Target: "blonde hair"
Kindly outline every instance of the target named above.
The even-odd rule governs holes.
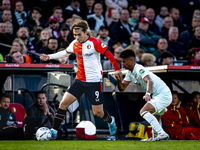
[[[74,19],[78,19],[82,20],[82,17],[78,15],[74,14],[72,16],[72,21],[74,24],[75,22],[74,21],[76,20]]]
[[[13,34],[13,24],[10,22],[9,21],[5,22],[6,24],[6,26],[11,25],[12,28],[10,34]]]
[[[42,32],[46,31],[46,33],[47,31],[49,36],[49,32],[48,33],[49,28],[46,28],[44,29],[40,32],[39,40],[41,40],[41,38]],[[50,38],[51,37],[49,37],[49,38]]]
[[[99,34],[98,33],[98,32],[94,30],[89,30],[87,31],[90,36],[95,37]],[[96,33],[96,36],[95,35]]]
[[[153,55],[149,53],[145,53],[142,55],[141,62],[143,65],[146,65],[146,63],[152,61],[152,60],[156,60],[156,57]]]
[[[127,46],[124,50],[128,50],[126,49],[134,51],[136,54],[136,50],[139,48],[137,46],[130,44],[132,45]]]
[[[17,38],[12,42],[12,46],[14,42],[20,43],[18,44],[23,48],[19,51],[23,54],[26,54],[27,53],[25,44],[24,43],[21,39]],[[11,47],[10,54],[14,51],[13,48],[12,49]]]

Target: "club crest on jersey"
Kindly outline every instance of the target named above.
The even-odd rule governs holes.
[[[91,47],[91,45],[87,45],[87,49],[90,49]]]
[[[145,71],[146,70],[140,69],[139,72],[141,74],[143,74]]]
[[[105,48],[107,46],[103,43],[101,44],[102,48]]]

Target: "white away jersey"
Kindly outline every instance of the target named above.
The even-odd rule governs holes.
[[[87,82],[97,82],[102,81],[102,68],[101,64],[100,53],[102,54],[106,53],[105,52],[108,48],[109,47],[102,43],[97,39],[92,37],[89,37],[89,38],[86,42],[82,43],[78,43],[76,40],[72,41],[68,48],[66,50],[67,52],[71,52],[76,54],[77,63],[78,69],[76,77],[76,79]]]
[[[150,76],[150,77],[154,83],[153,85],[153,89],[152,93],[154,97],[155,96],[162,92],[169,91],[170,91],[170,90],[166,84],[157,76],[151,72],[147,71],[149,70],[147,69],[141,65],[137,64],[135,64],[133,72],[132,72],[128,70],[128,71],[124,79],[124,81],[131,81],[136,84],[140,86],[146,91],[147,89],[147,83],[143,80],[146,76]]]

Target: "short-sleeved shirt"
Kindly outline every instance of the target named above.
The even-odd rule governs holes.
[[[78,71],[77,72],[76,79],[87,82],[98,82],[102,81],[102,72],[101,59],[100,54],[104,54],[108,48],[109,47],[102,43],[98,39],[91,37],[89,37],[88,40],[83,43],[78,43],[77,40],[72,41],[68,48],[65,50],[68,52],[75,53],[77,60]]]
[[[153,86],[153,90],[152,92],[153,96],[157,96],[159,93],[164,92],[170,91],[170,90],[166,84],[157,76],[151,72],[147,71],[149,70],[147,69],[141,65],[137,64],[136,63],[132,72],[130,71],[128,71],[124,79],[124,81],[128,81],[129,82],[131,81],[136,84],[140,86],[146,91],[147,89],[147,83],[143,80],[146,76],[150,76],[150,77],[154,83]]]

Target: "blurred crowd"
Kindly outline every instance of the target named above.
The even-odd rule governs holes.
[[[87,32],[90,36],[95,37],[105,44],[109,46],[109,50],[113,53],[120,67],[123,68],[122,60],[119,56],[121,52],[127,49],[132,49],[136,55],[136,62],[145,66],[166,65],[191,65],[200,66],[200,1],[175,1],[170,6],[164,5],[157,7],[149,7],[149,3],[145,1],[142,4],[138,1],[127,0],[86,0],[82,1],[78,0],[70,0],[65,3],[60,1],[42,1],[38,0],[34,1],[16,0],[2,0],[0,8],[0,61],[5,61],[9,63],[49,63],[72,64],[76,61],[76,57],[73,53],[68,57],[57,60],[50,60],[46,62],[41,61],[36,53],[52,54],[65,49],[74,39],[71,29],[72,24],[79,20],[87,20],[89,27]],[[101,59],[102,65],[104,70],[109,70],[114,69],[112,65],[102,54]]]

